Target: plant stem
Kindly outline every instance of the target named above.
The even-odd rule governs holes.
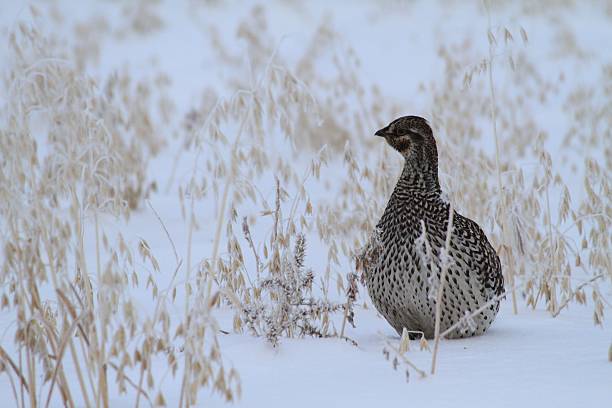
[[[498,197],[500,201],[501,213],[505,215],[503,191],[501,178],[499,137],[498,136],[496,121],[496,103],[495,90],[493,77],[494,57],[494,44],[490,39],[489,42],[488,78],[490,94],[490,105],[492,125],[495,143],[495,157],[498,191]],[[509,269],[508,275],[512,289],[512,297],[513,313],[518,314],[515,286],[514,284],[515,276],[507,251],[505,251],[507,260],[506,265]],[[487,23],[488,33],[492,33],[490,0],[483,0],[487,13]],[[500,223],[502,242],[504,238],[505,224],[505,216],[503,216]]]
[[[441,259],[441,270],[438,291],[436,301],[436,307],[435,322],[434,335],[435,341],[434,346],[434,350],[432,359],[431,374],[435,374],[437,356],[440,338],[440,321],[442,298],[443,300],[444,283],[446,279],[446,275],[448,270],[448,266],[449,260],[447,259],[450,255],[450,242],[453,230],[454,213],[454,209],[451,203],[449,207],[449,213],[446,238],[444,252],[446,259]]]

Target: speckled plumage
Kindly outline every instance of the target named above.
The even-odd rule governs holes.
[[[374,233],[381,248],[373,252],[377,255],[365,274],[367,288],[376,308],[400,335],[404,327],[410,331],[422,331],[428,339],[434,336],[436,295],[441,267],[439,254],[445,243],[450,205],[442,196],[438,180],[438,166],[436,144],[430,127],[424,119],[416,116],[406,116],[398,119],[375,133],[383,138],[406,158],[404,168]],[[492,301],[503,293],[503,278],[499,258],[481,228],[473,221],[455,212],[449,253],[452,261],[447,270],[441,307],[440,330],[444,331],[465,316],[491,301],[491,304],[467,323],[452,331],[447,338],[458,338],[481,334],[490,326],[499,309],[499,299]],[[426,237],[431,249],[431,259],[427,262],[423,237]]]

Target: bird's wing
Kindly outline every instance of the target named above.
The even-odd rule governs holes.
[[[490,299],[503,294],[504,288],[503,277],[499,258],[484,232],[476,222],[457,214],[455,219],[454,226],[453,242],[457,246],[469,251],[471,262],[470,269],[476,272],[478,280],[481,282],[484,289],[485,298]]]

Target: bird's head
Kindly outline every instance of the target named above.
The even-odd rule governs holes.
[[[416,116],[403,116],[393,121],[387,126],[377,131],[374,135],[384,137],[388,144],[404,156],[407,161],[419,167],[428,168],[437,171],[437,151],[432,129],[424,118]]]

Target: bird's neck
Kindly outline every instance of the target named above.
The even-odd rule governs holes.
[[[398,183],[410,188],[413,191],[420,191],[427,193],[440,194],[441,192],[438,177],[437,163],[432,163],[428,161],[417,161],[406,158],[403,170]]]

